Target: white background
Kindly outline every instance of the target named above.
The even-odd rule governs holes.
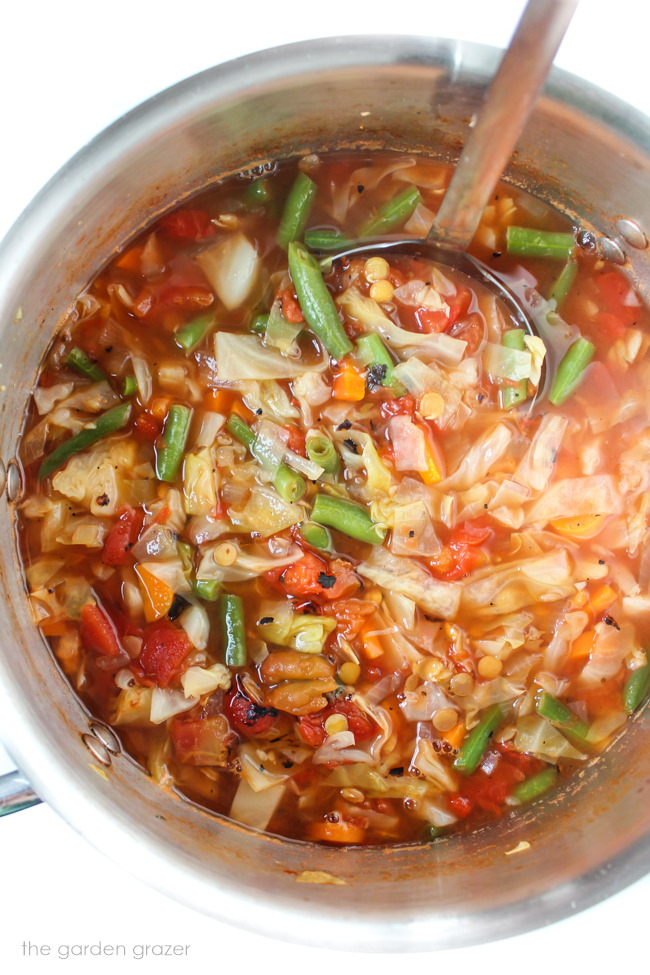
[[[326,35],[393,32],[456,37],[498,45],[505,45],[524,0],[400,0],[328,0],[327,4],[306,0],[251,0],[229,4],[213,0],[156,0],[57,0],[15,0],[3,6],[0,52],[0,177],[0,238],[41,186],[79,148],[115,118],[157,91],[212,64],[278,44]],[[7,973],[66,971],[109,972],[119,964],[121,972],[178,972],[198,964],[219,972],[242,967],[271,974],[305,968],[314,973],[362,965],[382,975],[407,962],[420,970],[440,966],[459,975],[480,970],[483,975],[512,968],[530,975],[579,971],[598,975],[640,962],[646,972],[649,877],[604,904],[544,930],[486,946],[404,958],[342,954],[275,942],[234,930],[177,905],[119,870],[88,846],[44,804],[0,821],[0,971]],[[647,43],[650,15],[643,0],[583,0],[555,63],[604,87],[650,114]],[[20,945],[25,940],[52,947],[101,941],[129,945],[164,943],[189,944],[189,959],[136,960],[23,958]],[[0,773],[13,766],[0,747]]]

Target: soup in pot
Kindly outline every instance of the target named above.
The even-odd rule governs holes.
[[[34,618],[66,675],[92,711],[116,729],[126,749],[159,784],[238,822],[292,838],[338,844],[422,842],[508,814],[546,794],[609,743],[647,695],[650,673],[645,649],[650,623],[650,370],[648,312],[624,275],[597,256],[592,238],[528,195],[501,184],[483,218],[470,251],[522,292],[538,323],[538,335],[529,336],[479,282],[422,258],[385,252],[332,260],[331,251],[357,237],[427,233],[449,180],[448,168],[424,159],[387,154],[336,153],[257,169],[226,180],[160,219],[107,265],[76,303],[44,360],[21,443],[27,490],[19,511],[22,549]]]

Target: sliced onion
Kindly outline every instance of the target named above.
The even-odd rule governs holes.
[[[161,724],[169,718],[188,710],[195,706],[199,699],[198,697],[186,698],[183,692],[175,689],[166,689],[155,687],[152,691],[151,700],[150,719],[153,724]]]
[[[139,399],[143,405],[147,404],[151,398],[153,391],[153,383],[151,374],[146,360],[139,356],[132,356],[131,359],[138,388]]]

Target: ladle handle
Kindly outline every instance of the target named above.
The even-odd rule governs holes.
[[[493,80],[478,119],[465,145],[429,236],[461,250],[466,250],[475,233],[489,199],[508,162],[548,73],[554,57],[577,6],[579,0],[529,0]]]

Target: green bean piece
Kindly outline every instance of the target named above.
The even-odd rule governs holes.
[[[124,378],[123,385],[123,396],[128,398],[134,395],[137,391],[137,381],[134,376],[129,375]]]
[[[513,791],[513,795],[519,802],[524,803],[534,800],[554,786],[558,777],[558,770],[554,767],[549,767],[528,778],[515,787]]]
[[[243,419],[236,414],[230,414],[226,423],[226,427],[231,434],[238,440],[250,449],[254,444],[256,438],[253,431]]]
[[[378,381],[385,386],[392,386],[394,382],[392,374],[394,363],[387,349],[379,336],[375,332],[361,336],[355,340],[358,357],[363,364],[370,367],[376,366],[381,370],[382,378]]]
[[[367,220],[360,231],[359,236],[364,237],[384,234],[400,228],[413,213],[422,200],[419,190],[415,187],[409,187],[399,194],[379,207],[374,215]]]
[[[305,492],[306,486],[304,479],[282,462],[276,472],[273,484],[278,493],[286,501],[293,502],[301,499]],[[231,414],[227,420],[226,427],[230,433],[247,447],[261,466],[265,466],[265,457],[261,453],[257,454],[255,449],[256,437],[254,432],[243,419],[235,414]]]
[[[521,380],[514,385],[504,387],[501,391],[502,404],[504,409],[509,409],[527,399],[527,381]],[[525,351],[525,346],[524,339],[525,333],[523,329],[512,329],[503,333],[502,338],[502,345],[509,348]]]
[[[176,479],[182,461],[192,416],[192,410],[182,405],[175,404],[170,407],[162,437],[162,445],[156,448],[155,470],[157,479],[161,481],[172,482]]]
[[[572,234],[546,231],[512,225],[507,228],[506,234],[507,248],[508,253],[515,256],[549,258],[561,260],[566,260],[572,255],[575,245],[575,240]]]
[[[291,242],[301,239],[312,208],[317,191],[317,186],[310,178],[303,173],[299,173],[288,195],[281,218],[277,236],[278,242],[285,250]]]
[[[645,665],[630,672],[626,679],[623,689],[623,701],[626,712],[630,714],[634,712],[640,705],[646,697],[650,689],[650,662]]]
[[[213,315],[202,315],[177,329],[175,333],[175,344],[184,350],[188,354],[194,350],[208,334],[215,324],[215,320]]]
[[[499,705],[495,703],[485,714],[481,721],[476,725],[465,739],[453,763],[455,769],[465,775],[472,774],[478,767],[483,757],[491,737],[501,724],[503,720],[503,713]]]
[[[192,584],[192,591],[198,598],[212,602],[216,601],[219,597],[221,589],[221,585],[219,581],[215,580],[203,580],[195,579]]]
[[[83,350],[78,347],[73,347],[68,354],[66,358],[66,364],[82,375],[96,382],[107,379],[107,375],[96,362],[91,359]]]
[[[323,344],[332,357],[338,360],[353,350],[353,346],[343,327],[334,301],[325,283],[317,262],[301,243],[291,242],[288,248],[288,257],[289,269],[301,309],[307,323]]]
[[[273,482],[274,487],[278,493],[285,501],[293,503],[298,501],[304,496],[306,489],[306,484],[304,479],[296,472],[283,463],[279,467]]]
[[[331,527],[349,536],[370,544],[380,544],[384,541],[387,530],[375,524],[366,508],[351,502],[320,493],[315,498],[311,514],[311,519],[319,524]]]
[[[260,178],[248,183],[241,197],[245,203],[254,206],[262,206],[271,202],[273,197],[270,185],[266,179]]]
[[[333,442],[329,438],[322,436],[314,436],[307,440],[305,445],[307,454],[310,460],[323,468],[325,473],[335,475],[338,473],[340,464],[339,457]]]
[[[311,522],[304,522],[299,527],[299,533],[306,543],[315,548],[326,551],[331,551],[332,543],[330,532],[324,526]]]
[[[260,314],[254,317],[250,325],[250,331],[259,335],[264,335],[268,326],[269,314]]]
[[[239,596],[228,594],[223,594],[220,599],[219,609],[220,613],[222,641],[222,649],[225,665],[232,667],[242,667],[246,664],[247,654],[244,613],[242,600]]]
[[[80,452],[98,441],[124,427],[130,419],[132,408],[131,404],[127,402],[114,407],[100,415],[93,421],[92,426],[88,426],[54,449],[42,463],[38,473],[38,479],[43,480],[64,464],[73,455]]]
[[[304,243],[310,250],[318,252],[327,252],[339,250],[352,245],[352,240],[344,235],[340,230],[328,228],[322,228],[320,229],[310,229],[305,232],[304,237]]]
[[[579,338],[568,349],[558,367],[548,398],[553,405],[558,406],[565,402],[570,395],[579,385],[585,370],[591,361],[595,353],[595,346],[587,339]]]
[[[581,741],[586,741],[589,733],[589,725],[580,719],[576,714],[560,701],[545,691],[541,691],[536,698],[536,710],[538,714],[562,731]]]
[[[578,270],[578,262],[571,257],[567,262],[552,286],[549,296],[549,300],[555,300],[557,311],[566,298],[575,280]]]
[[[425,840],[431,841],[435,840],[445,833],[443,827],[438,827],[430,823],[425,830]]]

